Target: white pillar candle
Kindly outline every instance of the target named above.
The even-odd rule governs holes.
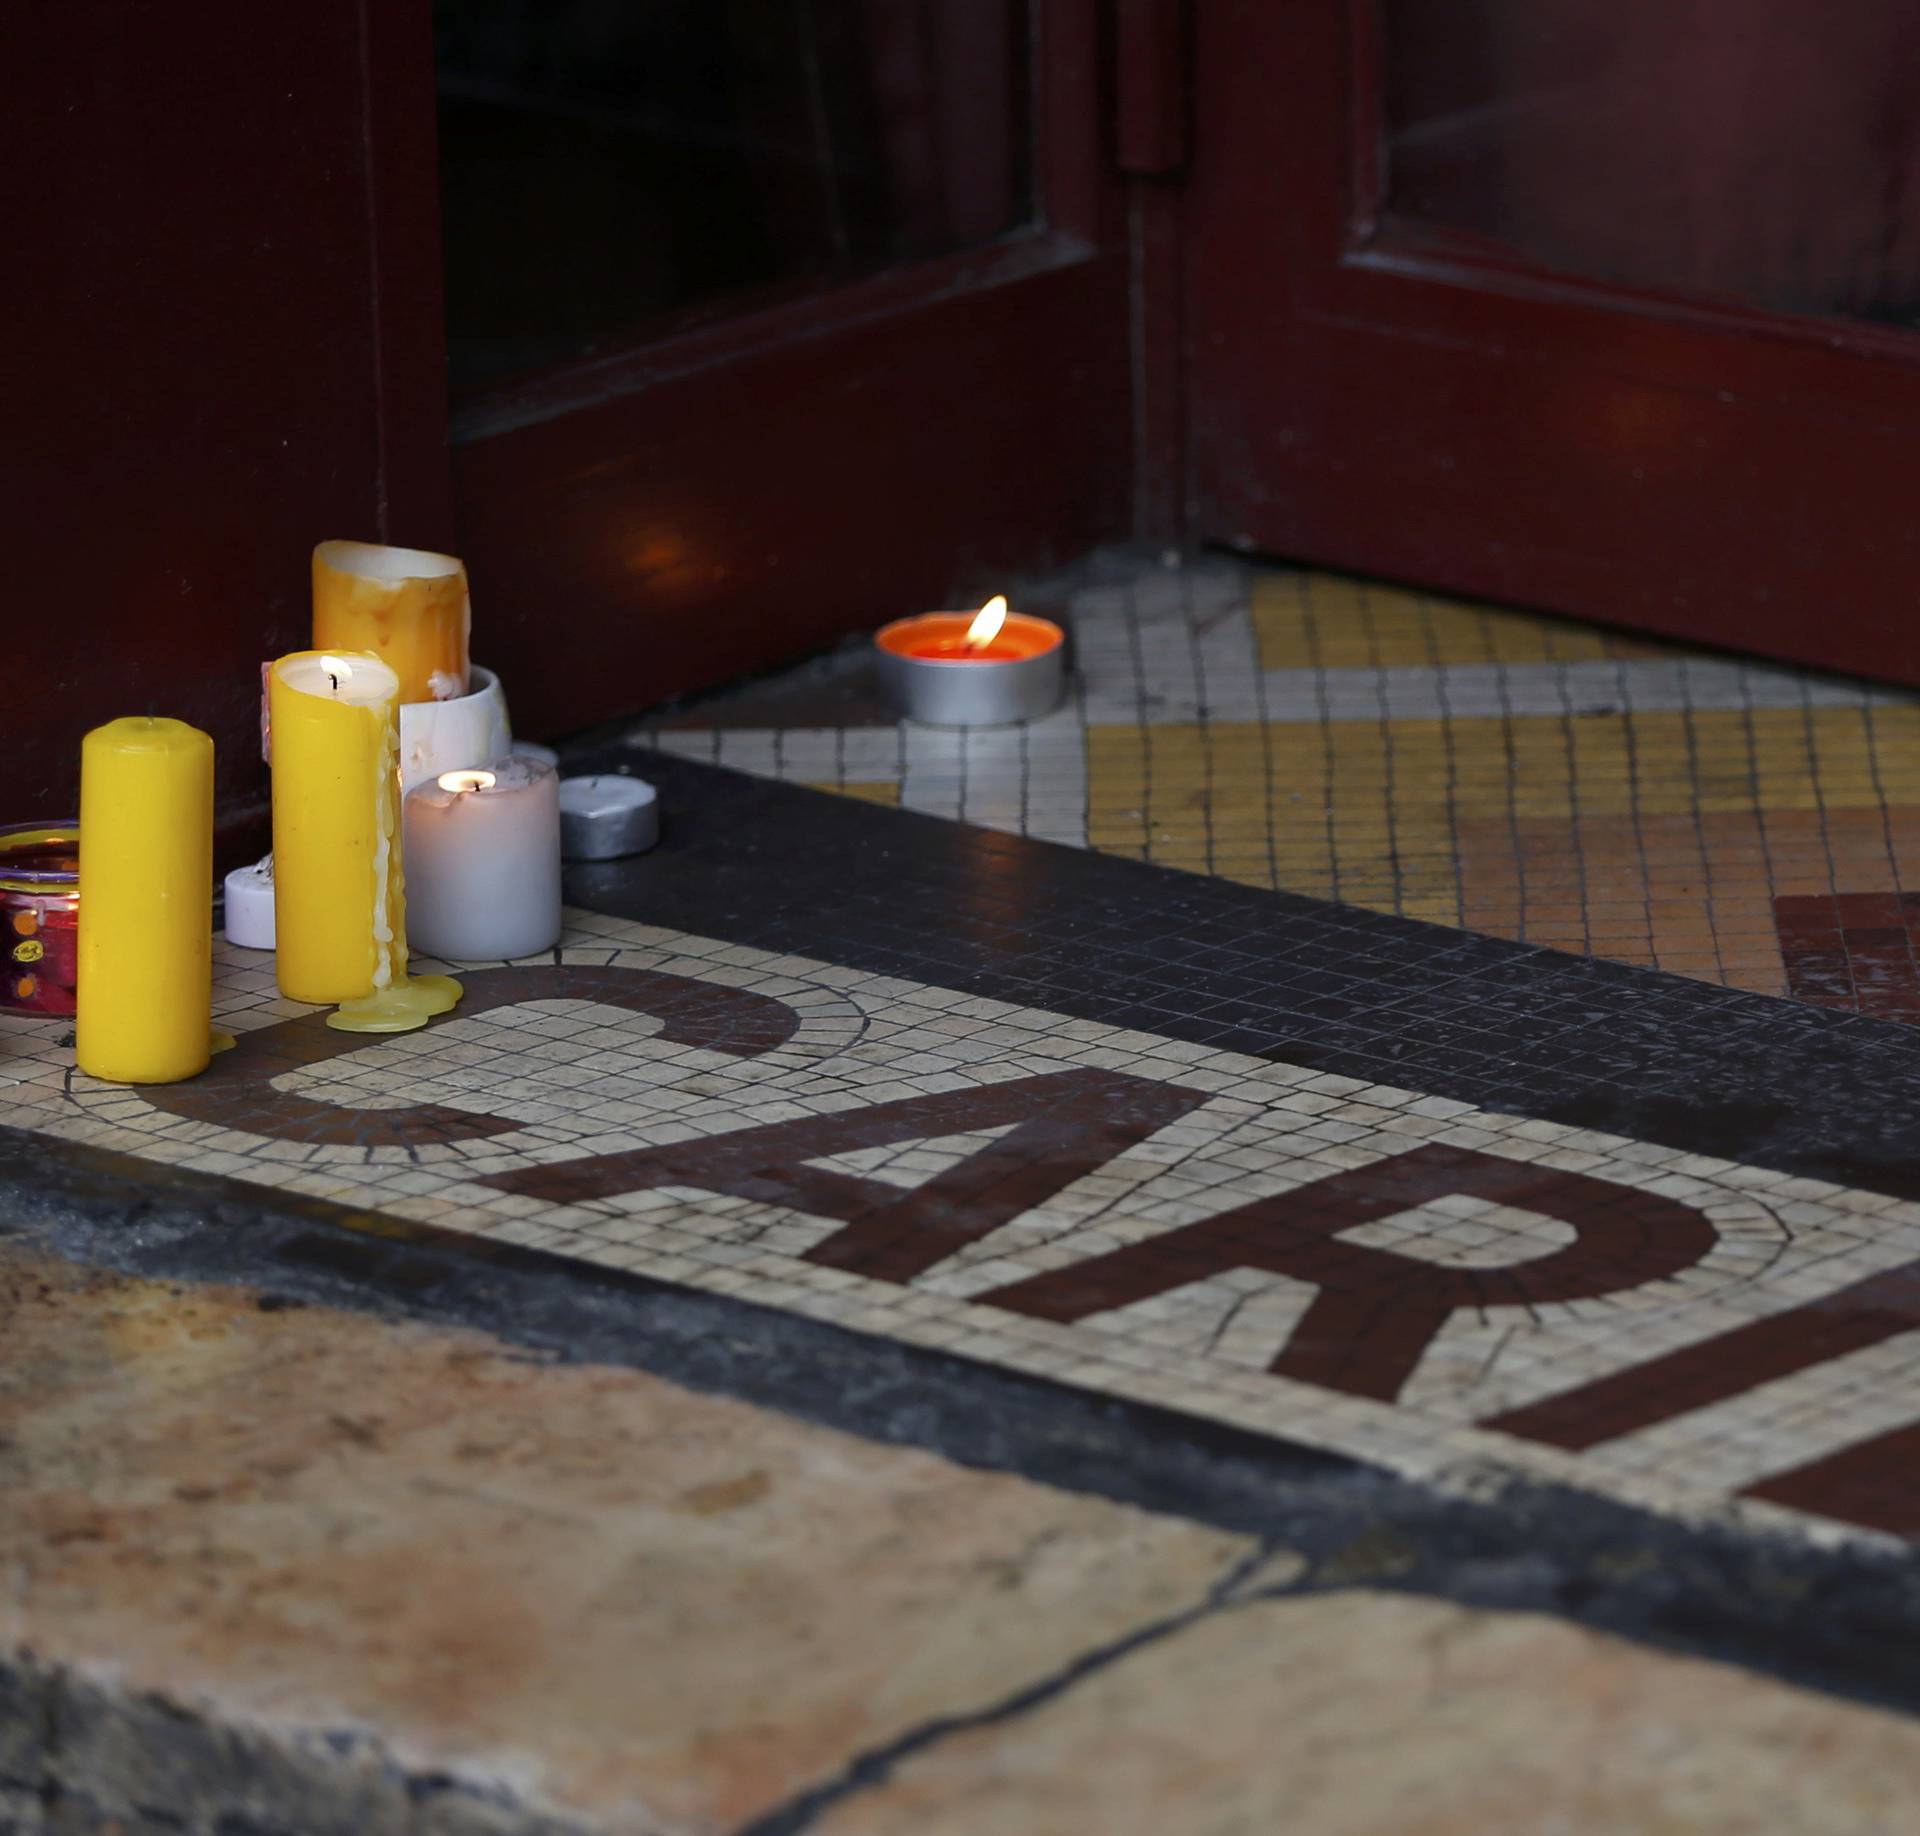
[[[403,856],[406,865],[407,931],[414,949],[454,961],[498,961],[542,953],[557,944],[561,930],[559,781],[553,769],[536,761],[508,757],[484,769],[451,771],[412,791],[405,799]]]
[[[272,856],[268,855],[258,863],[232,871],[225,879],[225,935],[229,943],[242,948],[271,951],[276,943],[273,868]]]

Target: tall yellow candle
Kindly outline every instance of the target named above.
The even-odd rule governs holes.
[[[372,652],[396,672],[402,704],[451,699],[468,693],[470,608],[466,570],[457,558],[436,553],[347,541],[319,543],[312,557],[313,645],[331,652]]]
[[[393,669],[373,654],[312,651],[281,657],[268,673],[272,749],[276,964],[280,989],[290,1000],[343,1006],[329,1023],[367,1031],[406,1031],[454,1005],[460,990],[445,978],[408,978],[400,840],[397,756],[398,679]]]
[[[80,1070],[95,1078],[118,1083],[167,1083],[191,1077],[206,1068],[210,1053],[213,749],[209,735],[173,718],[130,717],[113,721],[86,734],[82,749],[76,1055]]]

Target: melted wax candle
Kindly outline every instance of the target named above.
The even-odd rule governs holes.
[[[272,668],[274,891],[278,986],[290,1000],[339,1005],[327,1024],[343,1031],[410,1031],[458,1002],[460,985],[445,976],[408,977],[399,819],[397,675],[375,655],[314,652],[281,657]]]
[[[319,543],[312,556],[313,645],[329,653],[372,652],[389,665],[398,677],[398,699],[403,704],[450,700],[469,693],[470,601],[465,567],[457,557],[345,540]]]

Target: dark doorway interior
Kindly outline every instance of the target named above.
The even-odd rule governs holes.
[[[738,309],[991,239],[1028,221],[1032,206],[1026,0],[656,0],[642,7],[610,0],[438,0],[435,13],[450,365],[455,394],[544,366],[590,357],[691,315]]]
[[[782,662],[909,610],[980,600],[1017,572],[1057,566],[1126,531],[1132,458],[1125,201],[1112,167],[1105,0],[442,0],[435,8],[458,539],[475,581],[476,654],[504,674],[523,731],[559,733]]]

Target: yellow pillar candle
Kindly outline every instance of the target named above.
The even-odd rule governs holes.
[[[464,697],[469,687],[470,604],[465,566],[456,558],[436,553],[347,541],[327,541],[316,546],[312,557],[313,645],[330,652],[372,652],[389,665],[399,677],[398,701],[407,704]]]
[[[175,719],[130,716],[88,732],[82,748],[76,1055],[80,1070],[93,1077],[117,1083],[166,1083],[190,1078],[206,1068],[210,1054],[213,748],[209,735]]]
[[[454,1005],[461,990],[446,977],[408,978],[400,843],[397,756],[398,679],[394,670],[373,654],[311,651],[281,657],[270,670],[277,975],[282,993],[292,1000],[341,1006],[329,1022],[349,1030],[403,1031]]]

